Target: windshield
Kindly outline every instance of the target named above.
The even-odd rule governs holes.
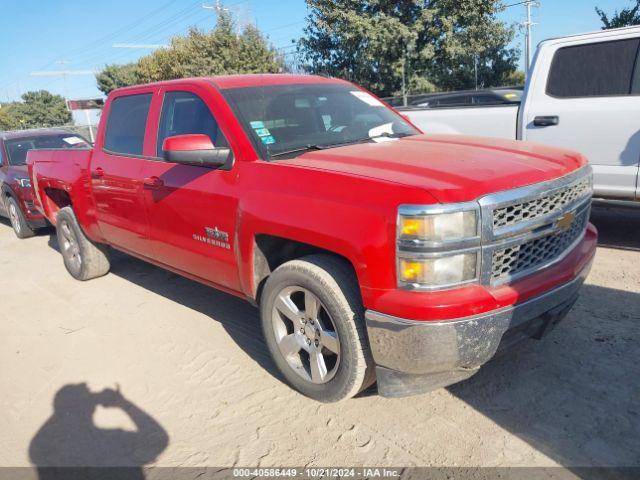
[[[334,84],[307,84],[303,85],[275,85],[222,90],[225,96],[248,134],[265,159],[277,157],[291,157],[312,149],[320,149],[349,144],[418,134],[419,132],[400,116],[388,108],[375,97],[350,85]]]
[[[84,139],[77,135],[72,133],[66,133],[64,134],[53,134],[11,139],[5,141],[5,147],[10,165],[16,166],[25,165],[26,161],[27,151],[34,149],[69,148],[82,148],[90,146]]]

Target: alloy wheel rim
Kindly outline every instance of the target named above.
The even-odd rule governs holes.
[[[282,289],[276,297],[272,312],[272,322],[277,345],[289,367],[305,380],[315,384],[323,384],[328,382],[336,375],[340,362],[340,343],[335,325],[329,313],[318,297],[310,291],[301,287],[293,286]]]
[[[20,233],[21,229],[21,227],[20,223],[16,206],[14,202],[10,200],[9,205],[9,214],[11,223],[16,232]]]
[[[63,221],[60,227],[63,239],[61,247],[72,268],[79,272],[82,262],[79,246],[74,234],[67,221]]]

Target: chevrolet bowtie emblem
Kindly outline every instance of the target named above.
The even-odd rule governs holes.
[[[558,228],[562,231],[567,231],[572,225],[575,219],[575,212],[569,212],[564,215],[558,220],[556,224]]]

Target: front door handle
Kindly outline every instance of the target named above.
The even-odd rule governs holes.
[[[533,125],[536,127],[546,127],[555,126],[559,125],[559,116],[537,116],[534,118]]]
[[[156,176],[150,176],[152,177],[145,178],[143,181],[144,186],[149,189],[156,189],[160,188],[164,186],[164,184],[163,180]]]
[[[104,177],[104,171],[101,167],[97,167],[93,172],[92,170],[91,177],[94,179],[99,179],[103,177]]]

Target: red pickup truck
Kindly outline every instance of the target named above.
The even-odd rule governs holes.
[[[266,343],[275,362],[290,385],[311,398],[329,402],[351,397],[377,380],[381,395],[400,396],[436,389],[468,378],[501,349],[523,338],[540,337],[569,311],[589,270],[596,246],[597,232],[589,222],[592,186],[591,168],[580,154],[514,141],[426,135],[367,91],[345,81],[312,76],[252,75],[178,80],[115,90],[107,99],[94,149],[30,151],[27,158],[38,209],[55,225],[65,266],[76,279],[87,280],[109,272],[109,246],[258,304]]]

